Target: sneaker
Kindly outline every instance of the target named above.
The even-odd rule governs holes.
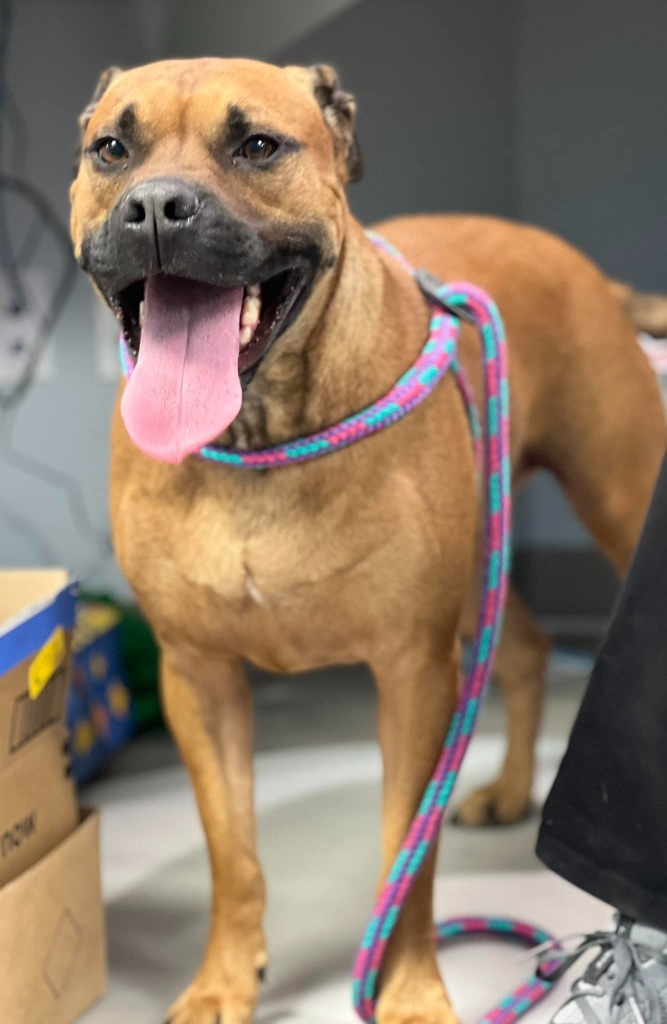
[[[667,1024],[667,933],[637,924],[631,919],[618,914],[615,932],[601,932],[587,935],[571,956],[554,948],[542,956],[542,977],[554,980],[588,949],[599,947],[600,952],[572,988],[572,995],[552,1019],[552,1024]]]

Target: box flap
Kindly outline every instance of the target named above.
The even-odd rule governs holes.
[[[32,616],[40,604],[47,603],[61,590],[66,586],[69,580],[69,573],[63,569],[23,569],[21,570],[0,570],[0,629],[4,630],[6,621],[15,618],[19,619]]]
[[[0,675],[5,673],[43,646],[57,627],[62,626],[65,630],[73,628],[75,612],[76,585],[67,572],[61,569],[48,570],[16,570],[0,571]]]

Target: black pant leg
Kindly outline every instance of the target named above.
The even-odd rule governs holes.
[[[642,922],[667,930],[667,457],[663,465],[638,549],[596,664],[563,760],[543,812],[536,853],[548,867],[572,883]]]

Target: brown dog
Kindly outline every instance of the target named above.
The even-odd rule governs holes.
[[[428,334],[429,310],[416,284],[397,264],[374,249],[348,209],[344,186],[359,173],[352,98],[340,90],[331,69],[278,68],[249,61],[200,60],[160,63],[125,73],[107,72],[83,120],[82,158],[72,190],[72,231],[78,259],[119,318],[139,360],[133,378],[113,419],[111,517],[118,557],[161,643],[163,704],[193,781],[209,848],[213,879],[213,913],[208,950],[196,978],[170,1013],[173,1024],[249,1024],[267,957],[262,929],[264,885],[254,846],[251,700],[243,669],[244,660],[284,673],[335,663],[367,662],[377,677],[380,736],[384,764],[383,876],[393,860],[435,763],[456,700],[461,625],[473,609],[478,503],[472,447],[465,411],[453,380],[446,379],[424,405],[390,430],[325,459],[275,472],[246,472],[183,457],[205,440],[255,448],[312,432],[361,408],[385,392],[418,355]],[[538,466],[551,468],[597,542],[621,573],[628,567],[664,449],[666,432],[659,390],[611,285],[580,253],[542,231],[489,218],[436,216],[395,220],[378,228],[414,262],[445,279],[470,279],[493,294],[505,319],[510,346],[513,474],[516,487]],[[464,804],[461,817],[470,823],[517,820],[527,809],[548,644],[528,612],[512,594],[496,667],[509,705],[509,750],[499,780]],[[432,941],[432,855],[400,920],[381,981],[378,1024],[451,1024],[455,1019],[437,970]],[[462,330],[461,358],[477,391],[480,387],[479,341],[473,329]]]

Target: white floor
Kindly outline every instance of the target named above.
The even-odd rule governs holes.
[[[336,744],[329,740],[318,745],[263,751],[256,757],[260,847],[269,887],[268,937],[272,961],[257,1024],[349,1024],[356,1019],[350,1008],[349,969],[371,905],[378,863],[380,765],[376,745],[368,739]],[[188,781],[166,738],[145,738],[146,761],[118,772],[89,788],[84,796],[103,810],[103,881],[108,910],[110,954],[110,987],[107,997],[83,1018],[86,1024],[162,1024],[166,1009],[195,971],[205,938],[209,883],[201,831]],[[510,829],[471,831],[445,826],[435,900],[440,915],[499,913],[523,917],[559,935],[609,926],[610,910],[541,869],[532,851],[538,817]],[[515,946],[483,941],[465,942],[442,953],[441,964],[463,1024],[473,1024],[489,1006],[530,973],[530,964],[520,962]],[[483,731],[475,740],[460,781],[460,790],[488,781],[502,754],[501,735]],[[546,793],[564,747],[564,734],[548,736],[541,742],[536,796],[539,801]],[[567,982],[525,1020],[530,1024],[545,1024],[566,994]],[[267,700],[283,712],[274,692]]]

